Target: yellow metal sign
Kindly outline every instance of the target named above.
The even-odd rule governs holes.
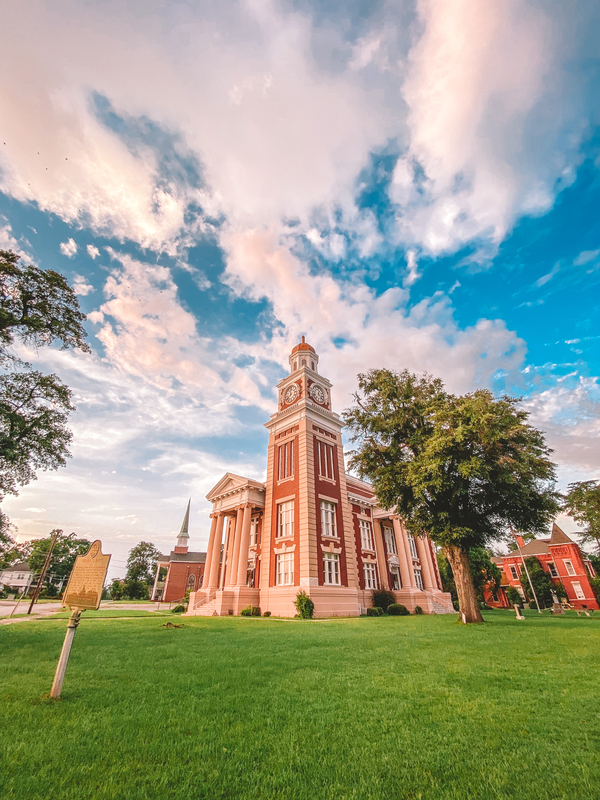
[[[82,610],[87,609],[98,609],[100,605],[102,590],[111,556],[102,554],[100,540],[95,540],[88,551],[84,556],[77,556],[61,605]]]

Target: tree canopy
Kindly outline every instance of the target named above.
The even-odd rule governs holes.
[[[581,539],[582,543],[594,543],[600,552],[600,482],[595,481],[573,482],[568,486],[568,490],[564,497],[563,510],[585,527]]]
[[[86,334],[83,324],[86,316],[81,312],[76,294],[62,275],[52,270],[44,270],[32,265],[20,266],[20,257],[11,251],[0,251],[0,358],[5,360],[10,357],[8,349],[14,342],[16,338],[24,343],[38,347],[60,341],[62,349],[73,347],[89,352],[89,345],[85,342]]]
[[[84,538],[75,538],[74,534],[66,535],[59,529],[59,535],[53,549],[50,563],[47,574],[49,583],[57,583],[68,578],[73,568],[75,560],[78,555],[84,555],[90,548],[91,542]],[[53,532],[46,538],[30,541],[28,548],[28,563],[34,573],[40,573],[46,558],[52,540]]]
[[[72,435],[67,426],[68,415],[74,408],[71,401],[71,391],[54,375],[46,376],[36,371],[0,375],[0,499],[7,493],[17,494],[19,486],[25,485],[35,478],[36,469],[55,469],[66,464],[66,459],[70,456],[69,447]]]
[[[89,352],[83,321],[86,317],[80,310],[76,294],[63,276],[52,270],[44,270],[32,265],[21,266],[18,254],[0,249],[0,367],[5,371],[0,376],[0,501],[7,493],[18,494],[18,487],[33,481],[38,469],[55,469],[65,465],[72,436],[66,426],[69,413],[74,409],[71,392],[54,374],[46,375],[34,370],[10,348],[17,343],[37,347],[58,343],[62,349],[73,347]]]
[[[159,550],[151,543],[143,541],[130,550],[127,562],[127,566],[126,581],[130,581],[145,582],[149,584],[154,580],[154,576],[157,560],[161,554]]]
[[[357,447],[352,453],[350,468],[370,479],[383,507],[396,509],[413,535],[426,535],[443,548],[453,570],[461,609],[467,621],[482,621],[469,568],[468,550],[507,537],[510,526],[531,533],[543,531],[556,511],[558,494],[554,491],[555,469],[542,433],[527,423],[528,413],[518,407],[518,400],[506,396],[496,399],[487,389],[460,396],[448,393],[440,380],[429,376],[379,369],[358,376],[359,390],[354,396],[355,405],[344,412],[344,420]]]

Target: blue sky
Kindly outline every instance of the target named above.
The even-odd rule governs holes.
[[[11,247],[41,266],[62,271],[75,285],[87,318],[92,355],[47,350],[28,354],[40,369],[56,371],[76,392],[73,456],[65,470],[45,474],[4,503],[22,537],[43,535],[55,527],[102,539],[114,557],[112,573],[122,570],[128,549],[143,538],[168,549],[192,496],[192,546],[202,548],[209,532],[205,495],[226,470],[261,478],[265,475],[266,421],[275,408],[274,386],[284,373],[289,351],[303,333],[318,350],[322,372],[332,380],[337,411],[348,405],[358,371],[381,366],[434,373],[460,393],[484,386],[519,395],[555,451],[561,483],[600,477],[600,328],[599,321],[600,256],[599,13],[593,2],[569,6],[549,0],[431,0],[369,3],[247,2],[25,0],[18,4],[0,0],[7,32],[0,88],[0,247]]]

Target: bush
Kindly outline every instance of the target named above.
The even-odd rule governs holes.
[[[240,611],[240,616],[250,616],[261,617],[261,612],[260,607],[248,606]]]
[[[594,578],[590,578],[589,580],[592,591],[598,603],[600,604],[600,578],[596,577]],[[561,585],[564,591],[564,586]]]
[[[186,611],[186,606],[182,604],[178,604],[178,605],[174,607],[171,611],[173,613],[182,613]]]
[[[517,589],[512,586],[509,586],[506,591],[508,601],[513,608],[516,603],[520,608],[524,604],[521,596]]]
[[[57,587],[52,584],[46,584],[42,589],[40,593],[40,598],[57,598],[59,593]]]
[[[388,590],[381,589],[373,592],[373,607],[378,607],[382,608],[383,612],[386,612],[389,605],[393,604],[396,602],[394,594]]]
[[[403,605],[394,603],[389,605],[387,611],[388,615],[399,616],[403,616],[410,615],[409,610]]]
[[[422,608],[418,605],[415,608],[415,612],[414,610],[415,615],[421,615],[424,613]]]
[[[267,612],[264,612],[263,616],[265,617],[269,617],[271,616],[271,612],[269,611],[265,611]]]
[[[376,617],[381,616],[385,613],[381,607],[376,607],[376,606],[371,608],[367,608],[367,616],[371,616]]]
[[[297,595],[294,604],[298,613],[298,617],[302,619],[310,619],[313,617],[314,609],[314,604],[313,602],[304,591],[300,591]]]

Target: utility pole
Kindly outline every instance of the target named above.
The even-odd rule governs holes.
[[[529,583],[533,596],[535,600],[539,615],[542,614],[539,604],[530,576],[529,572],[525,563],[523,555],[518,541],[516,535],[512,526],[511,527],[511,531],[515,540],[516,545],[522,560],[523,567],[525,570]]]
[[[35,589],[31,601],[27,614],[30,615],[34,605],[38,598],[42,587],[44,578],[50,564],[53,549],[55,545],[59,535],[62,532],[58,529],[54,529],[53,535],[47,555]]]

